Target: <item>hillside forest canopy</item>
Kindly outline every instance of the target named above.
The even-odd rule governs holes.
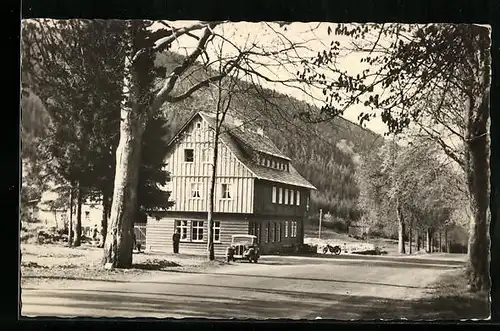
[[[192,22],[181,27],[169,22],[82,20],[39,20],[23,21],[22,38],[22,82],[23,194],[28,201],[46,188],[40,182],[41,174],[66,187],[79,205],[87,197],[101,197],[104,208],[102,230],[105,261],[117,267],[130,267],[132,259],[132,226],[140,209],[167,208],[164,192],[155,191],[156,183],[168,181],[168,175],[162,171],[161,148],[155,141],[168,141],[183,122],[196,111],[213,111],[213,84],[237,72],[241,79],[228,112],[249,124],[262,127],[279,148],[293,160],[294,167],[318,189],[312,196],[310,218],[315,222],[319,208],[330,217],[332,226],[342,230],[357,222],[368,223],[382,235],[398,237],[400,242],[423,231],[430,235],[449,223],[469,231],[469,248],[472,288],[486,286],[488,245],[487,230],[489,185],[487,124],[489,111],[490,57],[489,29],[481,26],[444,24],[414,25],[392,24],[314,24],[315,29],[323,31],[322,46],[311,53],[306,41],[296,41],[286,36],[293,23],[261,23],[280,43],[247,39],[234,33],[237,22]],[[365,129],[362,125],[379,117],[388,127],[384,136]],[[357,55],[359,72],[341,69],[342,60]],[[360,105],[364,107],[357,125],[341,117]],[[233,48],[216,56],[210,50],[223,41]],[[278,68],[291,68],[287,77],[276,77],[266,72]],[[294,98],[294,89],[310,96],[311,102]],[[182,54],[174,51],[175,45],[195,45]],[[423,160],[430,162],[415,162],[415,154]]]

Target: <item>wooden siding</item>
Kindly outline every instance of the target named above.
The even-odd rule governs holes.
[[[167,187],[172,191],[171,200],[175,203],[171,210],[176,211],[207,212],[208,208],[208,199],[209,185],[212,166],[212,150],[213,132],[208,128],[208,124],[197,117],[181,136],[171,151],[167,154],[165,162],[167,165],[166,170],[170,172],[171,180]],[[221,141],[219,148],[218,165],[216,171],[215,212],[224,213],[253,213],[253,175],[232,153]],[[191,198],[191,182],[199,182],[201,187],[200,198]],[[221,183],[231,184],[231,199],[222,199]],[[194,162],[190,163],[184,161],[184,149],[194,149]],[[205,148],[210,153],[209,162],[203,161],[203,152]],[[202,127],[197,128],[198,121]]]
[[[306,211],[306,202],[308,197],[310,197],[310,190],[304,188],[283,184],[260,180],[255,180],[254,186],[255,192],[254,209],[254,213],[262,215],[289,216],[296,216],[301,217],[305,215]],[[290,200],[288,200],[288,204],[283,203],[285,202],[284,196],[281,205],[279,202],[279,188],[282,188],[284,195],[285,189],[294,191],[293,204],[290,204]],[[276,187],[276,191],[278,196],[275,203],[273,203],[273,186]],[[300,191],[300,198],[299,205],[296,204],[297,191]]]
[[[180,241],[179,252],[182,254],[191,254],[202,255],[206,254],[207,244],[207,223],[205,214],[185,214],[177,213],[177,214],[154,217],[148,217],[147,224],[147,228],[146,249],[155,252],[164,252],[173,253],[173,248],[172,237],[175,232],[175,220],[188,221],[188,241]],[[220,221],[220,242],[215,242],[215,256],[224,258],[226,249],[231,242],[231,236],[235,234],[248,234],[249,222],[241,215],[216,214],[213,221]],[[194,242],[190,240],[192,233],[191,221],[204,221],[203,226],[203,231],[204,237],[202,242]]]

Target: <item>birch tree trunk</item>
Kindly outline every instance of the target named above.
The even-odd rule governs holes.
[[[431,242],[431,230],[432,229],[428,228],[426,230],[426,249],[427,253],[432,253],[431,248],[432,247]]]
[[[219,132],[218,123],[216,126],[214,136],[213,160],[212,161],[212,169],[210,181],[208,206],[207,221],[208,236],[207,253],[208,259],[212,261],[215,259],[213,230],[214,222],[213,218],[214,210],[215,190],[216,174],[218,154],[218,148]]]
[[[78,183],[77,194],[77,211],[74,238],[74,246],[77,247],[81,245],[81,241],[82,227],[81,223],[82,209],[83,198],[82,195],[82,189],[80,183]]]

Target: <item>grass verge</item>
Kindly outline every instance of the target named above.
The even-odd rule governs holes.
[[[434,289],[426,299],[417,301],[412,308],[417,316],[421,316],[425,319],[454,320],[469,319],[487,319],[490,315],[490,308],[489,295],[486,291],[473,293],[469,292],[467,288],[467,281],[465,269],[458,269],[449,272],[441,277],[434,285]]]
[[[144,253],[133,254],[133,267],[129,269],[118,269],[106,270],[102,264],[103,250],[86,244],[79,247],[70,248],[61,244],[21,244],[21,286],[35,286],[44,283],[60,283],[68,280],[123,281],[133,280],[143,276],[152,275],[156,272],[175,271],[179,272],[202,271],[216,268],[228,263],[221,260],[209,261],[203,256]]]

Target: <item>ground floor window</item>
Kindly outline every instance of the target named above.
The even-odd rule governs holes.
[[[289,237],[289,221],[285,221],[284,226],[284,237],[287,238]]]
[[[291,225],[290,236],[293,237],[297,237],[297,222],[295,221],[291,221]]]
[[[203,226],[204,222],[202,221],[192,221],[192,241],[203,241]]]
[[[265,236],[265,241],[267,244],[270,240],[270,223],[268,222],[266,223]]]
[[[272,222],[272,226],[270,227],[271,233],[270,235],[271,239],[272,242],[276,242],[276,222]]]
[[[261,223],[257,222],[252,222],[251,225],[251,234],[255,235],[257,238],[257,242],[260,243],[261,241]]]
[[[188,239],[188,221],[184,220],[176,220],[175,223],[175,229],[176,233],[178,230],[180,233],[180,240],[183,241],[187,241]]]
[[[221,230],[220,225],[220,221],[214,221],[213,224],[213,238],[214,242],[220,242],[220,232]]]
[[[276,234],[277,242],[281,242],[281,222],[277,222],[279,223],[275,224],[276,226],[276,231],[275,229]]]

